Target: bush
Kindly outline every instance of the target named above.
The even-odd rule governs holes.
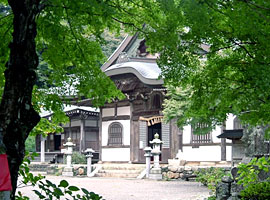
[[[258,183],[253,183],[248,185],[245,189],[240,192],[242,199],[253,200],[263,200],[270,199],[270,183],[268,182],[260,182]]]
[[[81,154],[78,152],[73,152],[72,157],[72,163],[75,164],[86,164],[87,163],[86,160],[86,156],[82,154]]]
[[[204,185],[208,187],[215,195],[216,191],[216,188],[219,182],[221,182],[222,177],[226,176],[230,176],[230,173],[228,172],[226,172],[226,170],[222,168],[216,168],[212,167],[210,168],[200,169],[194,173],[197,175],[196,181],[200,182]]]
[[[33,136],[29,135],[25,142],[25,150],[29,152],[35,152],[36,150],[35,136]]]
[[[261,200],[270,199],[270,177],[264,177],[264,179],[260,179],[260,174],[265,173],[269,173],[270,162],[270,158],[267,158],[263,157],[258,159],[254,158],[250,163],[246,164],[240,164],[238,167],[238,174],[237,183],[243,185],[244,189],[240,192],[242,199]]]
[[[263,157],[258,159],[256,158],[254,158],[250,163],[246,164],[240,164],[238,167],[238,173],[239,177],[237,178],[238,182],[238,184],[243,184],[244,188],[245,187],[252,183],[256,183],[260,182],[259,174],[263,172],[269,173],[270,161],[270,157],[268,158]],[[270,180],[269,176],[266,180]]]

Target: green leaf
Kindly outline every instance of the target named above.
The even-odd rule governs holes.
[[[55,188],[54,191],[58,196],[63,196],[64,195],[61,189],[57,188]]]
[[[78,187],[74,186],[70,186],[67,188],[71,191],[79,191],[80,189]]]
[[[57,186],[62,187],[66,188],[69,184],[66,180],[61,180],[59,185]]]
[[[34,190],[32,191],[34,191],[36,195],[38,195],[40,199],[45,199],[46,197],[39,192],[40,191]]]
[[[83,188],[80,189],[84,192],[83,193],[87,195],[88,193],[89,195],[89,191],[87,189]]]

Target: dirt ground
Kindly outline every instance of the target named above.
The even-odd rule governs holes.
[[[70,185],[74,185],[78,187],[82,187],[101,195],[104,199],[109,200],[202,200],[206,199],[209,195],[209,190],[205,187],[196,182],[176,181],[158,181],[141,179],[133,179],[99,178],[77,177],[48,176],[47,174],[46,178],[52,182],[57,184],[64,179],[68,181]],[[17,189],[23,193],[23,194],[29,196],[31,200],[40,199],[32,192],[33,187],[24,187],[24,188]]]

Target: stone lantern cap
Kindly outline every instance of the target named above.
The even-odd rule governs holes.
[[[95,151],[91,148],[87,148],[84,152],[88,154],[90,153],[94,153]]]
[[[150,147],[145,147],[144,150],[146,152],[151,152],[152,150],[152,148]]]
[[[144,156],[149,157],[151,157],[151,153],[152,149],[151,147],[145,147],[144,150],[145,153]]]
[[[71,138],[69,136],[67,143],[63,144],[65,146],[70,147],[75,146],[74,142],[73,144]]]
[[[154,139],[151,141],[149,142],[152,144],[161,144],[164,142],[159,139],[159,135],[157,132],[154,136]]]

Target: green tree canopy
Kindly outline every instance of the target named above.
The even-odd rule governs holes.
[[[176,0],[164,5],[163,9],[164,13],[162,28],[153,28],[155,29],[150,38],[153,50],[161,53],[159,62],[162,67],[163,77],[168,87],[170,99],[165,102],[166,108],[164,112],[168,120],[177,117],[179,126],[201,122],[209,124],[212,127],[217,124],[222,124],[226,119],[228,113],[232,113],[240,118],[242,122],[251,125],[256,125],[269,124],[270,120],[270,58],[269,54],[270,50],[269,36],[270,24],[270,2],[261,0]],[[158,38],[164,38],[159,41]],[[154,42],[158,40],[159,44]]]
[[[113,83],[100,69],[101,64],[105,61],[101,47],[106,41],[103,34],[105,30],[119,34],[121,29],[132,32],[139,31],[144,23],[158,15],[159,3],[153,0],[88,0],[84,1],[58,0],[0,0],[0,93],[1,98],[0,111],[0,153],[7,152],[13,187],[12,198],[14,198],[19,166],[22,162],[24,156],[25,142],[31,130],[37,125],[40,120],[39,112],[43,110],[55,112],[55,116],[61,116],[59,120],[64,120],[63,113],[63,96],[91,99],[94,106],[100,106],[105,102],[122,96]],[[48,126],[48,121],[42,119],[43,124],[35,129],[39,131],[46,127],[50,130],[57,130],[54,126]],[[42,82],[47,84],[36,84],[36,73],[39,73]],[[64,103],[68,102],[69,98],[65,98]]]

